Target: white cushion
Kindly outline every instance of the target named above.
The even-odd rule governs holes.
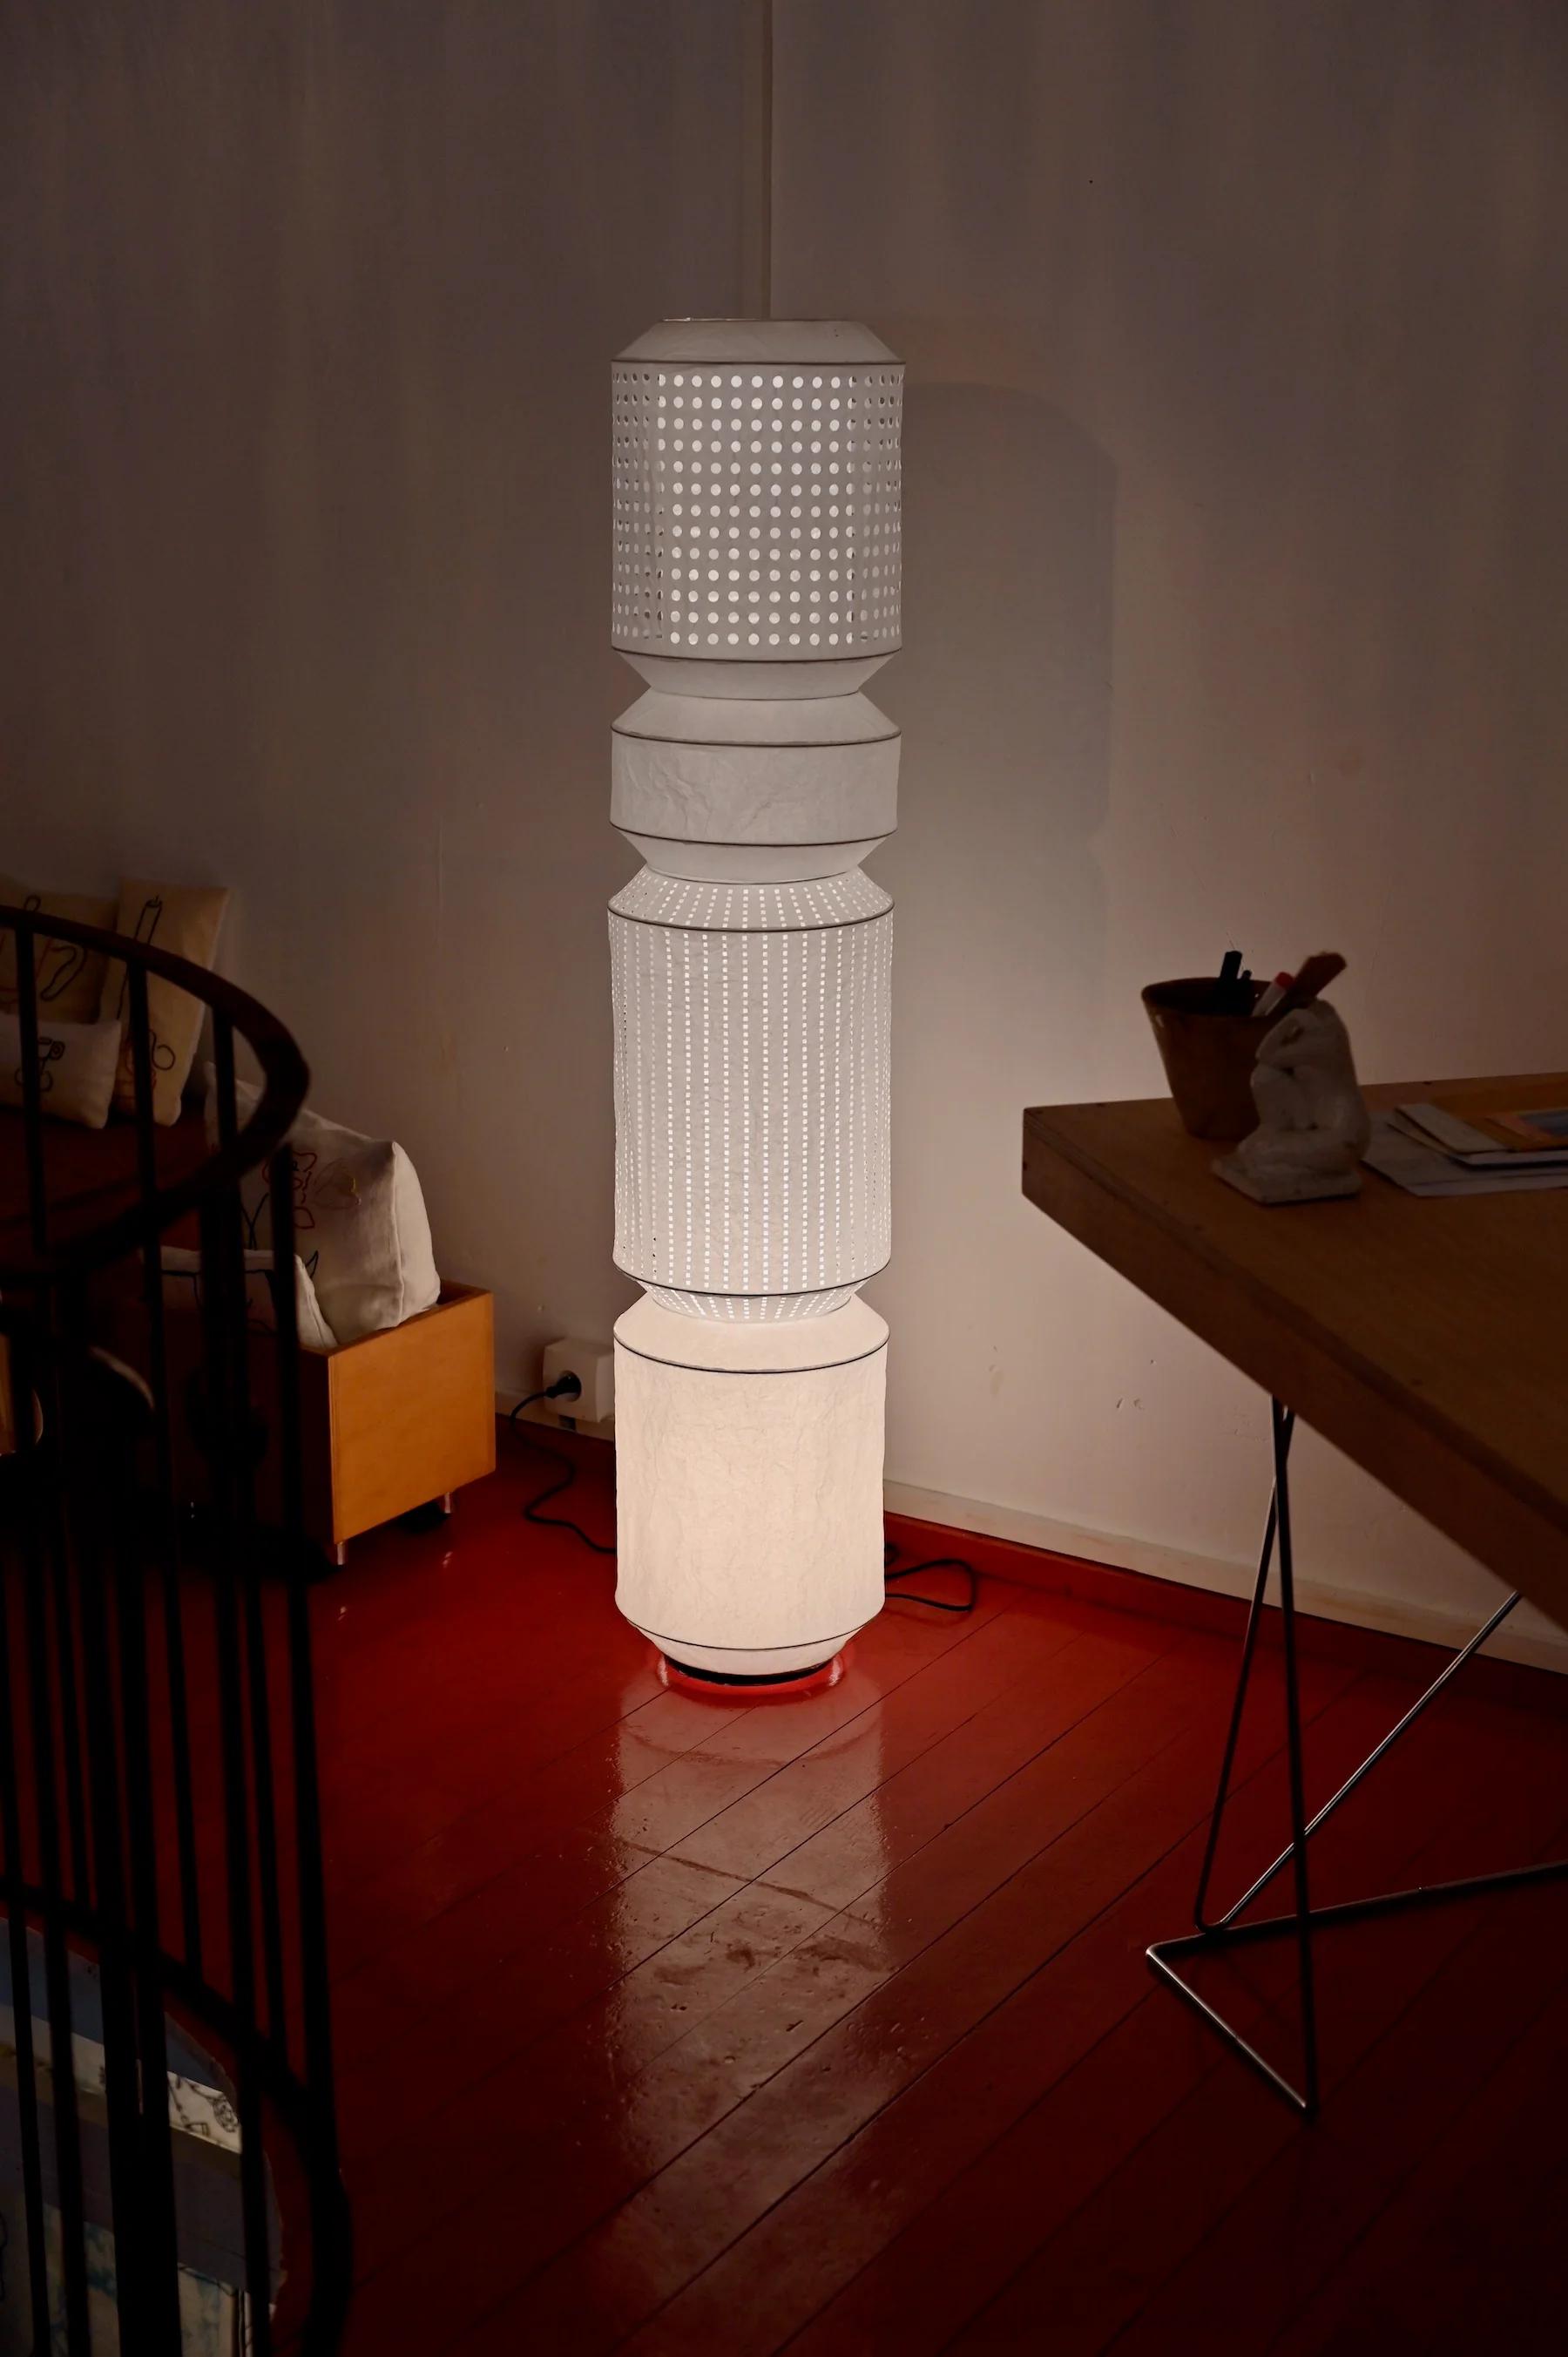
[[[320,1309],[339,1345],[390,1328],[435,1305],[440,1288],[425,1207],[414,1167],[400,1145],[366,1136],[306,1111],[298,1116],[287,1141],[295,1158],[295,1234],[299,1252],[312,1272]],[[268,1243],[272,1236],[265,1169],[248,1174],[241,1188],[252,1244]],[[242,1125],[258,1103],[260,1091],[252,1084],[238,1082],[235,1104]],[[216,1107],[209,1066],[207,1113],[209,1135],[215,1134]]]
[[[39,1012],[38,1037],[40,1094],[43,1113],[95,1129],[105,1126],[113,1099],[120,1046],[120,1026],[114,1019],[87,1023],[54,1020]],[[0,1013],[0,1104],[20,1107],[24,1104],[21,1023],[18,1015]]]
[[[248,1249],[243,1252],[247,1329],[270,1335],[277,1330],[276,1309],[272,1280],[274,1256],[270,1250]],[[191,1310],[200,1308],[201,1255],[198,1250],[165,1245],[161,1254],[165,1302],[168,1307]],[[301,1345],[327,1352],[336,1348],[335,1338],[323,1317],[309,1269],[296,1254],[295,1260],[296,1328]]]
[[[90,1024],[102,1017],[101,999],[107,960],[104,954],[50,936],[45,931],[35,938],[35,968],[39,1015],[50,1020]],[[10,875],[0,873],[0,902],[110,931],[116,927],[117,899],[32,888]],[[16,937],[8,931],[0,933],[0,1008],[14,1012],[17,1006]]]
[[[114,930],[210,970],[229,893],[226,888],[180,887],[137,880],[123,884]],[[155,1119],[162,1125],[173,1124],[180,1114],[182,1096],[207,1014],[204,1003],[156,974],[147,974],[147,1000]],[[116,1099],[120,1110],[128,1114],[135,1110],[134,1052],[128,1035],[128,985],[124,963],[114,959],[106,969],[100,1015],[113,1016],[127,1032],[123,1046]]]

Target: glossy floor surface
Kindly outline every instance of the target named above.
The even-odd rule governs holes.
[[[671,1692],[612,1605],[613,1565],[519,1519],[540,1463],[508,1437],[500,1469],[439,1533],[377,1534],[317,1597],[342,2119],[358,2243],[351,2352],[802,2352],[1009,2349],[1091,2352],[1559,2350],[1568,2283],[1568,1887],[1338,1931],[1321,1943],[1326,2113],[1306,2130],[1149,1977],[1144,1943],[1185,1926],[1236,1661],[1228,1609],[1099,1574],[1070,1595],[986,1576],[971,1618],[896,1604],[857,1641],[840,1684],[800,1700],[752,1703]],[[1487,1670],[1434,1712],[1315,1845],[1316,1894],[1329,1898],[1568,1849],[1568,1727],[1556,1679]],[[1329,1633],[1304,1663],[1314,1794],[1324,1795],[1432,1674],[1420,1649]],[[1276,1661],[1260,1677],[1219,1880],[1234,1889],[1279,1846],[1283,1799]],[[1289,1957],[1271,1947],[1204,1981],[1283,2058],[1294,2059]],[[591,1451],[569,1507],[607,1534],[605,1452]]]

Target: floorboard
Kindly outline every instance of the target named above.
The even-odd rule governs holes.
[[[613,1565],[520,1519],[540,1460],[507,1435],[499,1469],[440,1531],[376,1534],[316,1598],[340,2109],[358,2247],[349,2352],[633,2350],[642,2356],[1007,2348],[1147,2353],[1469,2347],[1554,2348],[1567,2281],[1557,2223],[1568,2176],[1563,2075],[1568,2065],[1568,1890],[1547,1889],[1336,1933],[1322,1944],[1326,2113],[1305,2131],[1148,1975],[1143,1946],[1186,1920],[1235,1668],[1231,1631],[1148,1582],[1033,1561],[1028,1584],[987,1571],[969,1619],[897,1602],[857,1641],[837,1685],[787,1702],[666,1689],[650,1651],[613,1611]],[[1568,1725],[1557,1680],[1517,1671],[1448,1697],[1314,1845],[1317,1896],[1476,1869],[1568,1843]],[[1303,1660],[1313,1792],[1329,1791],[1431,1674],[1426,1650],[1337,1630]],[[1278,1657],[1264,1643],[1218,1884],[1234,1889],[1278,1847],[1284,1807]],[[1284,1943],[1223,1965],[1223,2002],[1294,2062],[1294,1962]],[[585,1444],[572,1510],[599,1534],[611,1528],[605,1452]]]

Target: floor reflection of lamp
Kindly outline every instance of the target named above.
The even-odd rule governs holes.
[[[896,824],[898,731],[858,690],[899,643],[901,365],[865,328],[837,321],[669,320],[639,339],[615,364],[614,641],[649,687],[615,727],[612,818],[648,864],[610,905],[618,1146],[615,1259],[646,1291],[616,1327],[619,1608],[679,1668],[728,1683],[810,1678],[880,1607],[883,1596],[882,1467],[886,1327],[855,1295],[889,1254],[888,1035],[891,902],[858,866]]]

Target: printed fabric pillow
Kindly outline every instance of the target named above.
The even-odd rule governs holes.
[[[414,1167],[401,1145],[370,1138],[306,1111],[299,1114],[288,1139],[295,1170],[295,1241],[312,1275],[322,1312],[339,1345],[387,1329],[435,1305],[440,1288],[425,1206]],[[252,1245],[265,1244],[273,1238],[265,1169],[247,1174],[241,1189]],[[252,1083],[236,1082],[236,1112],[242,1126],[252,1112],[261,1092]],[[209,1135],[216,1136],[216,1105],[211,1066],[206,1067]]]
[[[107,958],[104,954],[65,941],[53,941],[40,934],[34,942],[38,1014],[58,1022],[90,1024],[99,1019]],[[114,930],[117,911],[116,900],[81,895],[34,890],[14,877],[0,873],[0,903],[104,930]],[[16,1011],[18,1004],[16,934],[0,929],[0,1011]]]
[[[227,888],[178,887],[132,880],[122,885],[115,930],[210,970],[224,911],[230,896]],[[151,1035],[155,1119],[169,1125],[179,1118],[182,1094],[199,1039],[205,1011],[202,1002],[156,974],[148,974],[148,1014]],[[116,1018],[124,1031],[128,1019],[128,982],[123,962],[111,961],[104,980],[101,1014]],[[134,1114],[134,1057],[128,1036],[124,1039],[114,1099],[116,1111]]]
[[[243,1254],[247,1330],[265,1334],[276,1333],[277,1322],[273,1283],[273,1255],[270,1250],[246,1250]],[[166,1307],[196,1312],[201,1304],[201,1257],[198,1250],[165,1245],[160,1254]],[[301,1346],[329,1352],[337,1342],[323,1316],[309,1270],[297,1254],[295,1258],[296,1328]]]
[[[120,1028],[113,1021],[79,1023],[47,1019],[40,1008],[38,1038],[41,1106],[44,1114],[98,1130],[106,1125],[113,1099],[120,1049]],[[0,1013],[0,1104],[21,1108],[25,1102],[20,1017],[13,1013]]]

